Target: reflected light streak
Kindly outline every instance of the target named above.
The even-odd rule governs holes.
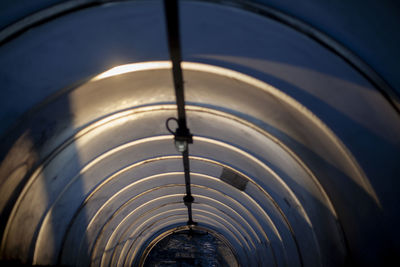
[[[126,229],[125,228],[124,232],[118,240],[117,244],[121,244],[124,243],[124,246],[122,250],[125,251],[126,249],[127,244],[123,239],[127,240],[131,238],[125,238],[127,232],[131,229],[136,221],[147,214],[153,211],[158,209],[158,207],[156,207],[136,218],[133,222],[131,220],[129,223],[130,226]],[[246,243],[247,248],[249,246],[247,243],[249,239],[251,243],[254,248],[255,245],[246,230],[243,227],[242,229],[248,238],[246,238],[241,234],[239,230],[224,219],[220,216],[215,214],[212,215],[215,216],[226,222],[224,223],[231,225],[231,228],[234,229],[239,232],[242,239],[247,240]],[[134,213],[139,209],[143,208],[149,204],[150,203],[146,202],[138,207],[130,213],[121,221],[117,227],[118,228],[125,223],[126,220]],[[150,202],[155,202],[160,200],[161,199],[165,199],[173,197],[178,195],[167,195],[169,196],[165,196],[157,198],[151,201]],[[154,219],[155,215],[154,217],[149,218],[143,223],[142,223],[140,227],[141,227],[150,221]],[[194,208],[195,210],[211,214],[213,213],[205,211],[197,208]],[[200,199],[204,197],[204,198],[208,199],[208,197],[201,196],[196,194],[195,197]],[[113,248],[107,245],[105,251],[109,251]],[[110,237],[107,243],[108,243],[112,240],[116,240],[114,239],[116,238]],[[178,203],[172,203],[171,205],[181,204],[180,202]],[[234,221],[240,226],[242,225],[235,220]],[[115,229],[112,235],[114,235],[117,230],[118,229]],[[169,212],[171,212],[178,209],[171,209],[173,210],[169,210]],[[252,232],[254,230],[249,226]],[[214,201],[216,201],[210,198],[209,198],[210,200]],[[256,236],[258,241],[259,241],[257,234]],[[268,238],[266,237],[267,241],[269,242]],[[229,216],[222,212],[224,214],[229,217],[231,216]],[[166,201],[160,201],[163,203]],[[202,205],[207,205],[208,207],[207,203]],[[280,242],[282,242],[281,238],[280,240],[279,238]],[[150,190],[148,191],[152,191],[154,190]],[[184,208],[181,210],[185,210]],[[194,186],[197,187],[197,185]],[[245,207],[244,210],[246,210]],[[132,237],[132,232],[131,235]]]
[[[144,203],[138,207],[124,218],[117,227],[118,228],[121,226],[119,225],[123,225],[125,220],[130,217],[131,213],[132,214],[139,209],[149,204],[150,203]],[[151,201],[152,202],[158,201],[165,198],[165,199],[169,198],[174,195],[170,195],[166,196],[160,197]],[[119,239],[117,243],[119,244],[124,242],[121,239],[125,238],[123,236],[127,234],[123,234]],[[109,238],[107,243],[108,243],[115,238],[112,237],[117,230],[118,229],[115,229],[111,237]],[[108,251],[113,248],[108,248],[110,246],[106,246],[106,251]],[[127,227],[129,228],[124,231],[126,233],[132,227]],[[204,196],[197,196],[197,195],[195,196],[201,198]],[[144,217],[142,216],[149,212],[147,212],[141,216],[139,217]],[[221,217],[217,215],[215,213],[214,216]],[[250,226],[248,227],[253,231],[254,231]],[[254,247],[254,243],[251,240],[251,242],[253,245]],[[132,225],[132,221],[128,224]],[[243,229],[246,233],[248,236],[248,233]],[[150,217],[147,221],[151,219]],[[158,208],[156,208],[152,209],[153,210]],[[135,221],[138,219],[139,219],[138,217]],[[152,191],[154,190],[149,190]],[[160,201],[163,202],[165,201]],[[157,174],[156,176],[158,176]],[[178,194],[177,196],[179,196]],[[205,198],[207,198],[206,196]],[[177,204],[176,202],[175,204]],[[198,210],[197,208],[196,210]],[[205,210],[204,212],[206,212]],[[235,219],[234,221],[236,221]],[[236,231],[238,231],[237,229]],[[255,236],[257,236],[256,234]],[[228,216],[229,218],[229,215]],[[268,238],[267,239],[268,241]]]
[[[227,205],[226,205],[219,201],[215,200],[215,202],[231,212],[235,214],[235,216],[239,218],[241,222],[237,224],[244,224],[256,238],[257,242],[260,243],[261,243],[261,239],[260,238],[257,234],[252,226],[237,212],[232,208]],[[233,218],[233,216],[228,214],[228,213],[219,208],[217,208],[214,206],[213,205],[200,202],[196,202],[195,201],[194,206],[199,206],[197,207],[203,206],[206,208],[210,208],[217,211],[222,213],[229,217],[233,220],[237,222],[239,222],[237,219]],[[269,241],[264,232],[263,232],[267,241],[268,243]]]
[[[303,217],[309,226],[312,228],[312,223],[298,198],[291,189],[279,175],[263,162],[254,156],[234,146],[224,142],[212,139],[206,137],[194,136],[195,140],[201,141],[217,145],[240,154],[251,161],[258,165],[264,169],[274,177],[277,182],[285,189],[292,198],[296,204],[300,208],[299,212]],[[243,176],[251,181],[267,194],[264,188],[263,188],[257,183],[252,179],[247,176]]]
[[[144,206],[148,204],[148,202],[145,203],[137,207],[126,215],[118,224],[113,231],[108,240],[105,246],[106,251],[112,248],[111,242],[115,240],[120,228],[124,225],[127,220],[131,218],[134,213],[144,205]],[[128,201],[128,204],[124,203],[118,210],[114,212],[110,219],[103,225],[102,230],[107,227],[116,216],[115,214],[119,212],[122,208],[135,200],[148,193],[148,192],[152,192],[158,189],[159,188],[154,188],[156,189],[151,189],[142,193],[139,195],[134,197]],[[172,195],[162,196],[152,200],[151,202],[158,201],[164,202],[163,201],[163,199],[166,199],[174,197],[181,197],[184,195],[182,194],[170,194]],[[141,216],[131,223],[129,224],[130,226],[124,232],[128,231],[132,226],[135,221],[139,219],[140,219]],[[95,251],[96,251],[97,241],[96,242],[94,250]],[[119,243],[121,238],[123,238],[123,235],[122,235],[117,243]],[[95,239],[98,240],[99,236]]]
[[[87,229],[91,228],[93,224],[104,209],[108,205],[115,199],[117,195],[137,185],[144,180],[150,180],[156,178],[162,177],[166,175],[182,175],[182,173],[176,172],[172,173],[160,174],[147,177],[142,180],[137,181],[123,188],[114,195],[102,205],[91,219],[87,227]],[[229,206],[221,202],[211,198],[203,196],[195,195],[200,199],[204,198],[213,201],[211,202],[216,202],[238,216],[241,220],[253,234],[256,238],[258,242],[262,242],[261,241],[255,231],[242,216]],[[172,203],[166,198],[173,198],[177,196],[181,196],[181,194],[173,194],[171,195],[167,195],[160,198],[157,198],[143,204],[136,208],[135,211],[148,205],[156,201],[161,201],[161,203]],[[127,202],[121,205],[120,207],[114,214],[119,210],[127,205],[128,202],[150,192],[154,192],[154,189],[150,189],[132,198]],[[199,205],[203,205],[208,206],[232,218],[232,220],[237,221],[228,214],[221,210],[210,204],[201,203],[197,201],[195,206]],[[256,222],[265,238],[269,241],[268,238],[256,219],[248,211],[248,216],[253,217],[253,221]],[[171,187],[176,186],[183,187],[183,184],[175,185],[171,185],[167,184],[156,188],[158,190],[167,187]],[[247,210],[242,206],[243,211],[246,212]],[[193,185],[196,187],[202,188],[202,186]],[[199,175],[195,173],[194,176]],[[216,192],[219,192],[214,189]],[[237,224],[241,225],[240,223]]]
[[[303,168],[308,174],[314,183],[317,187],[324,198],[324,201],[321,200],[322,204],[323,202],[331,212],[336,219],[337,217],[336,212],[329,198],[324,189],[321,185],[318,180],[311,171],[298,156],[281,142],[267,132],[260,129],[244,120],[239,118],[223,112],[202,107],[192,106],[187,106],[187,110],[198,112],[203,112],[215,115],[233,120],[261,133],[266,136],[277,144],[293,157],[293,159],[297,161]],[[160,106],[143,107],[135,109],[119,112],[106,117],[95,122],[79,132],[79,136],[86,134],[94,130],[101,130],[102,127],[110,127],[115,124],[119,124],[124,121],[129,119],[126,117],[134,116],[141,113],[146,112],[157,111],[167,109],[169,110],[177,108],[173,105],[158,105]]]
[[[254,229],[239,213],[229,206],[220,201],[207,196],[195,194],[193,195],[198,199],[203,199],[204,203],[200,202],[195,204],[200,206],[203,205],[209,206],[216,209],[218,209],[211,205],[205,203],[208,201],[212,203],[214,202],[220,205],[229,210],[233,210],[236,215],[237,213],[239,217],[246,222],[246,226],[250,229],[251,229],[252,233],[257,237],[257,241],[261,243],[261,241],[258,236]],[[240,204],[240,202],[236,202],[241,206],[238,207],[242,210],[239,210],[245,213],[251,218],[258,230],[269,243],[270,241],[268,237],[268,236],[262,226],[260,225],[259,220],[256,219],[245,207]],[[231,198],[229,199],[233,200],[235,199]]]
[[[119,231],[119,230],[125,223],[127,221],[139,210],[153,203],[159,202],[164,203],[170,203],[162,206],[171,205],[179,205],[183,204],[180,201],[175,203],[171,203],[165,200],[175,197],[181,197],[183,194],[171,194],[164,196],[158,197],[152,200],[142,204],[137,207],[129,213],[123,219],[114,230],[112,234],[108,240],[107,244],[105,248],[106,251],[111,249],[111,242],[115,241],[115,236]],[[149,210],[137,217],[136,216],[134,221],[129,221],[128,223],[130,226],[123,232],[126,233],[137,221],[146,216],[150,213],[160,208],[161,207],[156,207]],[[152,220],[160,214],[164,213],[166,212],[162,212],[155,216],[149,218],[145,220],[146,221],[140,225]],[[125,235],[126,234],[122,234],[117,243],[121,243]],[[154,191],[154,188],[140,194],[143,195],[149,192]],[[137,199],[140,197],[136,195],[133,199]],[[174,210],[180,210],[178,209],[172,209],[168,211],[170,212]],[[243,228],[244,232],[248,235],[247,231]],[[234,220],[239,226],[241,224]],[[214,216],[221,217],[215,214],[214,214]],[[236,231],[240,232],[240,231],[235,228]],[[163,187],[159,187],[158,190]],[[248,239],[242,237],[246,240]],[[255,244],[251,241],[253,245]],[[126,206],[125,204],[122,206]],[[131,202],[132,199],[129,202]],[[109,224],[109,222],[106,223]]]
[[[96,212],[92,217],[88,224],[87,229],[91,227],[93,223],[102,211],[109,205],[111,205],[112,201],[118,197],[120,195],[131,188],[134,187],[143,182],[168,175],[181,175],[184,173],[182,172],[170,172],[168,173],[158,174],[143,178],[132,183],[128,185],[121,189],[113,195],[105,202],[103,204]],[[95,193],[91,193],[85,200],[82,205],[82,207],[88,203],[88,202],[94,194]],[[102,187],[102,185],[110,181],[118,175],[113,175],[107,179],[98,187]],[[149,191],[145,191],[140,194],[136,195],[134,199],[140,196]],[[96,188],[95,192],[100,191],[98,190],[100,189]],[[131,165],[126,168],[131,168]],[[123,207],[124,205],[120,206]],[[160,188],[162,187],[157,187]],[[184,194],[179,194],[182,195]]]
[[[359,166],[354,157],[349,150],[334,133],[334,132],[313,113],[290,96],[274,87],[262,81],[242,73],[232,70],[216,66],[193,62],[181,62],[183,70],[188,70],[206,72],[231,78],[248,84],[265,91],[291,106],[301,114],[302,114],[315,124],[335,145],[356,171],[358,178],[350,175],[351,179],[367,192],[374,200],[379,207],[381,207],[380,201],[368,179],[361,167]],[[155,69],[170,69],[172,66],[170,61],[153,61],[149,62],[145,62],[122,65],[113,68],[93,78],[91,81],[97,81],[106,78],[137,71],[141,71]]]
[[[139,71],[159,69],[171,69],[172,65],[170,61],[150,61],[152,62],[147,62],[135,63],[117,66],[94,77],[91,81],[96,81],[107,78],[116,76],[127,73]]]
[[[224,218],[214,213],[204,210],[199,209],[197,208],[193,208],[194,213],[194,217],[200,216],[202,215],[198,215],[202,213],[207,215],[209,216],[204,216],[209,218],[213,216],[221,221],[230,229],[235,229],[242,237],[243,235],[244,240],[247,240],[246,245],[249,246],[248,242],[249,243],[251,244],[253,248],[256,248],[256,246],[254,242],[250,236],[244,228],[238,223],[238,227],[236,227],[227,220]],[[237,229],[242,229],[242,231],[241,231]],[[243,230],[243,234],[242,232]],[[246,237],[247,235],[247,239]]]
[[[107,183],[116,177],[120,174],[128,170],[148,162],[156,161],[165,159],[180,158],[180,156],[165,156],[163,157],[159,157],[151,159],[128,166],[109,177],[104,181],[95,189],[92,192],[85,200],[84,203],[86,203],[93,195],[96,192],[106,183]],[[269,217],[259,205],[246,194],[245,194],[250,200],[254,204],[258,205],[258,209],[262,212],[267,219],[271,228],[272,228],[275,235],[276,235],[280,241],[281,239],[280,235],[274,224]],[[124,147],[143,142],[143,139],[126,144],[121,146]],[[118,147],[108,152],[111,154],[116,151],[120,151],[121,147]],[[153,175],[155,176],[145,178],[145,180],[153,179],[160,175]],[[93,224],[93,218],[90,219],[89,225]],[[208,161],[207,160],[200,158],[195,158],[195,159]],[[128,188],[133,186],[137,184],[136,181],[135,183],[128,187]],[[168,138],[168,136],[164,136],[160,139]],[[153,138],[145,140],[149,141]],[[268,194],[264,190],[264,193]],[[221,163],[213,162],[219,164]],[[211,176],[207,178],[212,178]],[[140,194],[138,197],[143,194]],[[95,160],[95,162],[99,159]],[[200,175],[204,177],[204,175]]]
[[[260,242],[260,240],[258,236],[253,229],[242,216],[238,215],[245,223],[245,224],[250,231],[256,236],[257,241]],[[180,195],[167,195],[169,196],[165,196],[149,201],[152,202],[159,201],[161,198],[161,202],[164,203],[163,199],[172,198],[170,197],[182,196]],[[156,177],[161,177],[165,175],[166,174],[159,174],[144,179],[148,180],[152,179]],[[134,212],[141,208],[151,203],[147,202],[138,207],[132,212]],[[235,213],[239,214],[236,212],[230,207],[218,201],[220,204],[231,210]],[[128,188],[132,187],[132,184],[131,184],[119,191],[124,191]],[[203,205],[209,206],[215,209],[216,209],[214,206],[206,204],[200,204]],[[231,216],[226,214],[222,211],[217,209],[220,213],[221,212],[227,216],[229,217]],[[263,231],[261,231],[265,238],[268,240],[268,238]],[[90,221],[88,228],[90,227],[90,226],[93,222],[94,218]],[[205,198],[213,201],[217,201],[216,200],[206,197],[203,198]],[[196,195],[196,199],[197,197],[201,199],[204,196],[200,196]],[[169,174],[183,174],[181,173],[166,173]],[[257,222],[258,223],[256,219],[253,216],[253,221]],[[136,186],[140,181],[134,183]],[[122,237],[121,237],[118,243],[120,243]],[[237,223],[240,225],[237,221],[232,218]],[[99,211],[103,209],[101,208],[100,207]],[[139,196],[137,196],[133,198],[137,198]],[[243,229],[245,232],[247,231]],[[254,247],[254,243],[252,243],[253,245]],[[176,186],[178,185],[173,185]],[[179,185],[182,186],[184,185]],[[154,190],[149,190],[152,191]],[[124,206],[126,205],[121,205]]]
[[[311,179],[319,190],[322,195],[323,199],[320,199],[321,203],[323,203],[326,207],[326,208],[330,210],[333,216],[337,219],[337,214],[332,203],[325,190],[322,186],[319,181],[314,174],[308,167],[301,159],[298,155],[277,138],[268,132],[249,122],[245,120],[227,113],[202,107],[194,106],[187,106],[188,111],[192,111],[203,112],[232,120],[238,123],[242,124],[251,129],[263,135],[269,139],[274,142],[282,149],[292,157],[294,161],[295,161],[301,166]]]
[[[121,189],[112,196],[101,206],[90,220],[87,229],[89,229],[100,214],[106,206],[110,204],[119,195],[136,186],[139,186],[140,183],[159,178],[167,176],[175,175],[179,176],[183,174],[183,172],[169,172],[167,173],[157,174],[140,179],[128,185]],[[120,174],[135,167],[141,163],[137,163],[126,167],[118,172],[105,179],[105,181],[98,186],[85,200],[82,205],[81,208],[93,197],[94,193],[100,190],[102,186],[107,183],[116,178]],[[180,184],[178,185],[165,185],[147,190],[137,195],[126,203],[122,205],[116,212],[127,205],[132,201],[144,195],[157,189],[174,186],[184,186]],[[208,175],[197,173],[192,173],[193,176],[199,176],[204,178],[213,180],[221,183],[225,185],[220,179]],[[235,203],[241,205],[241,204],[228,195],[222,193],[215,189],[207,188],[207,190],[211,190],[221,194],[230,199]],[[178,158],[178,156],[170,156],[162,159],[169,159]],[[254,221],[258,223],[258,220],[248,212],[247,214],[252,217]],[[193,184],[194,187],[204,188],[201,185]],[[244,196],[248,199],[252,199],[249,195],[245,193]],[[268,215],[266,220],[272,224],[273,224]],[[268,239],[264,231],[262,231],[264,236],[268,241]],[[267,195],[267,198],[271,201],[273,201],[270,196]],[[227,207],[231,209],[230,207],[220,202],[222,204]],[[243,207],[242,208],[245,212],[247,209]],[[279,236],[278,232],[274,233]],[[261,230],[262,227],[258,224]],[[215,202],[217,200],[211,199]],[[253,204],[255,202],[250,200]],[[258,206],[259,209],[263,209],[262,208]],[[200,158],[194,158],[198,160]],[[210,162],[211,163],[217,163],[215,162]]]

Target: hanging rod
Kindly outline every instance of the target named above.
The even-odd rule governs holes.
[[[189,144],[193,143],[192,135],[187,127],[186,118],[185,107],[184,88],[182,71],[181,66],[181,50],[180,43],[179,20],[179,6],[177,0],[164,0],[164,5],[166,20],[169,52],[172,63],[172,70],[176,99],[178,115],[178,119],[172,118],[167,119],[166,124],[168,131],[174,135],[175,145],[178,151],[182,153],[185,180],[186,194],[183,199],[188,211],[188,218],[187,225],[196,225],[197,223],[193,221],[192,214],[192,205],[194,199],[191,193],[190,167],[189,158]],[[178,127],[175,132],[170,129],[169,124],[170,120],[176,120]]]

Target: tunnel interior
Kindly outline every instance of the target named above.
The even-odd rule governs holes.
[[[289,23],[283,23],[283,18],[259,5],[251,7],[203,1],[181,1],[180,6],[181,35],[187,123],[194,138],[189,153],[193,217],[197,225],[187,226],[187,208],[182,200],[185,190],[182,156],[174,147],[174,137],[165,126],[166,119],[176,117],[177,109],[162,1],[102,1],[89,5],[58,4],[30,18],[44,21],[3,42],[0,48],[0,80],[5,88],[2,92],[2,140],[0,144],[0,225],[1,233],[0,260],[31,265],[92,266],[153,266],[163,250],[163,263],[209,266],[356,266],[373,266],[394,259],[399,246],[397,181],[399,176],[400,122],[396,99],[388,97],[371,77],[352,62]],[[60,15],[42,18],[61,11],[66,11]]]

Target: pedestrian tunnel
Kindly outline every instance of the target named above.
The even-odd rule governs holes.
[[[398,163],[400,124],[397,110],[371,82],[335,53],[297,31],[270,18],[235,7],[199,2],[184,2],[181,7],[183,60],[187,123],[193,136],[189,157],[195,226],[187,226],[187,209],[182,200],[185,190],[182,156],[174,147],[174,138],[165,126],[166,119],[177,116],[170,62],[165,57],[166,45],[161,1],[131,1],[90,7],[67,14],[32,28],[0,47],[2,73],[8,77],[7,86],[18,94],[7,96],[24,115],[2,135],[0,167],[1,260],[37,265],[96,266],[147,266],[154,255],[170,242],[196,242],[202,238],[216,244],[219,263],[231,266],[340,266],[353,263],[378,262],[388,249],[395,209],[391,200],[396,199],[389,187],[399,174]],[[174,248],[163,253],[175,253],[170,263],[184,259],[193,263],[195,257],[186,250]],[[163,44],[155,44],[147,28],[158,30]],[[133,44],[131,49],[116,46],[115,40]],[[209,14],[208,22],[198,14]],[[110,58],[120,63],[110,65]]]

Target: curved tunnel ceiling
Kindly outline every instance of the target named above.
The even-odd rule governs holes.
[[[183,61],[188,123],[195,140],[190,150],[194,218],[200,228],[225,239],[241,266],[336,266],[345,264],[374,265],[391,256],[398,247],[396,179],[400,173],[398,166],[400,123],[395,107],[365,78],[344,60],[311,39],[273,20],[244,10],[201,2],[184,2],[181,6]],[[0,203],[2,230],[1,259],[42,265],[117,266],[139,264],[147,248],[162,236],[186,225],[187,215],[182,199],[185,192],[181,159],[165,126],[165,120],[177,113],[166,44],[165,27],[161,1],[113,3],[74,12],[36,27],[3,45],[0,50],[2,75],[6,77],[9,105],[21,111],[41,102],[4,136],[1,144],[2,162],[0,168]],[[103,73],[109,64],[120,65]]]

